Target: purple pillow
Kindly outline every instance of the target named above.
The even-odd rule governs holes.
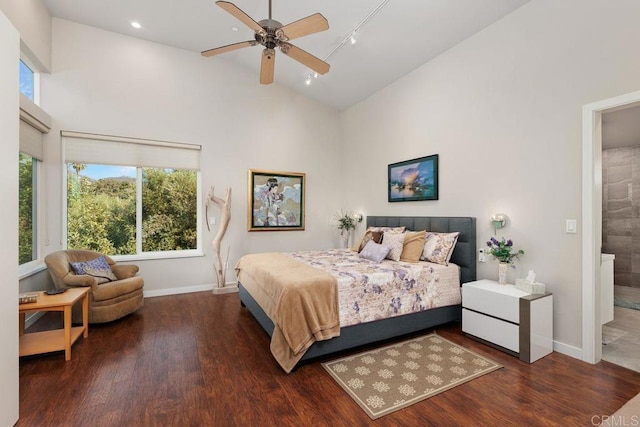
[[[371,239],[365,246],[359,254],[360,257],[367,259],[374,262],[379,263],[386,257],[390,250],[388,246],[376,243]]]
[[[117,280],[117,277],[113,273],[107,261],[105,255],[92,260],[84,262],[70,262],[71,266],[74,272],[79,275],[89,275],[97,278],[98,284]]]

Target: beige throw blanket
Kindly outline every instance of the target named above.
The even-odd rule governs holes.
[[[243,256],[236,265],[238,279],[263,309],[275,325],[270,346],[272,354],[284,370],[289,373],[311,345],[316,341],[325,340],[338,336],[340,332],[337,281],[333,276],[326,272],[301,263],[282,253],[261,253]]]

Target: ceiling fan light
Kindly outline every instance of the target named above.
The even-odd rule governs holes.
[[[271,0],[269,0],[269,18],[257,22],[234,4],[228,1],[216,1],[217,5],[254,31],[254,40],[245,41],[203,51],[200,55],[209,57],[250,46],[262,45],[264,48],[261,63],[260,84],[271,84],[273,80],[275,57],[275,49],[280,48],[281,52],[313,71],[324,74],[329,71],[330,65],[302,49],[288,43],[289,40],[327,30],[329,26],[325,17],[319,13],[314,14],[285,25],[273,19],[271,12]],[[308,72],[306,84],[310,86],[313,73]]]

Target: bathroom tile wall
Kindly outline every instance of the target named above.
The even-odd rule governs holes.
[[[625,286],[640,287],[640,146],[603,150],[603,253],[615,254],[614,271],[614,281],[616,285]]]

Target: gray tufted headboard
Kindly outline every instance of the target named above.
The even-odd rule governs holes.
[[[367,226],[387,226],[391,227],[404,226],[409,230],[414,231],[425,230],[435,232],[460,232],[458,240],[451,258],[451,261],[459,266],[461,270],[461,283],[464,283],[476,280],[476,219],[472,217],[409,217],[387,216],[367,216]]]

